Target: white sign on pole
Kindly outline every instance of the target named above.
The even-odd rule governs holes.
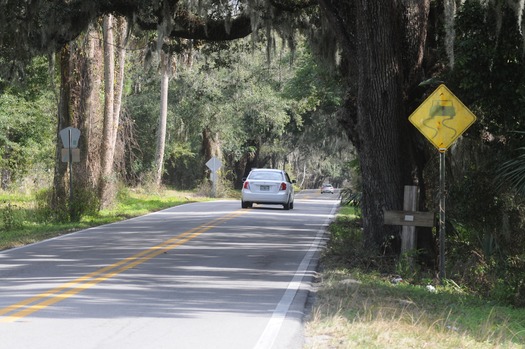
[[[222,164],[220,160],[214,156],[206,163],[206,166],[211,170],[210,179],[212,183],[212,187],[213,197],[217,196],[216,195],[216,184],[218,180],[217,171],[221,168]]]
[[[70,127],[68,127],[63,129],[59,132],[64,148],[76,148],[78,147],[78,143],[80,136],[80,131],[76,128]],[[71,143],[70,145],[70,141],[71,139]]]
[[[62,162],[80,162],[80,149],[72,149],[64,148],[62,149],[61,150],[61,158]]]
[[[214,156],[206,163],[206,166],[213,172],[214,172],[220,169],[222,165],[221,160]]]

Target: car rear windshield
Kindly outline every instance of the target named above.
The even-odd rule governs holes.
[[[282,177],[281,173],[277,172],[272,172],[258,171],[250,174],[249,179],[256,180],[272,180],[281,181]]]

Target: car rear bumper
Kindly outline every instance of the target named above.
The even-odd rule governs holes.
[[[289,202],[288,199],[289,195],[285,192],[279,193],[264,193],[242,192],[242,201],[247,202],[253,203],[270,204],[285,204]]]

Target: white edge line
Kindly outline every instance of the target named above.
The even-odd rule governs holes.
[[[317,234],[308,251],[305,255],[287,288],[283,296],[273,312],[272,316],[254,348],[255,349],[263,349],[272,348],[283,324],[289,309],[303,281],[304,276],[314,255],[318,250],[328,222],[332,219],[337,208],[335,204],[330,214],[325,220],[321,229],[318,230]]]

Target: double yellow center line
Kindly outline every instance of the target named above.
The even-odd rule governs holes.
[[[143,263],[161,254],[178,247],[226,221],[230,220],[239,216],[249,210],[239,210],[187,231],[150,248],[105,267],[66,283],[40,294],[11,305],[4,308],[0,309],[0,322],[12,322],[27,316],[79,293],[110,278],[127,270]]]

